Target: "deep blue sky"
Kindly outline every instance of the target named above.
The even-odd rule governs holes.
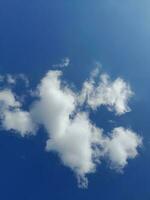
[[[149,121],[150,109],[149,103],[150,95],[150,14],[149,12],[150,4],[149,0],[75,0],[28,0],[24,1],[16,0],[0,0],[0,74],[10,73],[14,74],[21,73],[25,73],[30,79],[33,86],[37,83],[47,70],[51,69],[51,65],[59,62],[62,58],[68,56],[71,60],[71,64],[65,71],[65,76],[67,80],[72,82],[80,87],[81,83],[85,80],[94,66],[94,61],[99,61],[103,66],[103,71],[108,72],[113,78],[120,76],[129,81],[135,93],[135,95],[130,104],[133,111],[120,118],[115,117],[112,113],[108,113],[105,109],[99,112],[94,117],[95,123],[99,124],[106,129],[112,128],[108,122],[112,118],[116,120],[117,126],[121,125],[132,128],[144,137],[144,145],[138,158],[131,160],[125,169],[123,175],[118,174],[111,170],[105,165],[101,165],[97,173],[89,176],[89,188],[86,190],[77,189],[76,181],[70,169],[63,167],[56,155],[46,153],[44,150],[45,142],[45,133],[41,129],[36,137],[30,138],[25,140],[12,134],[1,131],[0,138],[0,199],[5,200],[39,200],[76,199],[129,200],[150,200],[150,175],[149,171],[150,167],[150,125]]]

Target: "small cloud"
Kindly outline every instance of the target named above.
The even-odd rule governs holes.
[[[0,82],[4,84],[12,85],[16,85],[19,80],[20,82],[20,80],[24,82],[25,86],[25,87],[29,87],[29,79],[23,74],[19,74],[15,75],[17,74],[13,75],[11,74],[8,74],[4,75],[0,75]]]
[[[16,84],[16,77],[12,75],[8,74],[6,76],[7,83],[10,84]]]
[[[70,59],[67,57],[66,57],[62,59],[60,63],[56,64],[53,65],[54,68],[61,68],[68,67],[70,63]]]
[[[34,133],[35,131],[35,127],[36,127],[31,117],[30,113],[21,109],[21,104],[16,98],[15,94],[9,89],[5,89],[0,91],[0,117],[2,125],[2,127],[6,130],[12,130],[17,132],[22,136],[23,136],[30,133]]]
[[[25,76],[27,75],[21,74],[20,73],[17,77],[17,79],[19,79],[23,81],[24,81],[26,87],[29,87],[30,81],[29,83],[29,79]]]
[[[115,121],[110,119],[110,120],[107,121],[111,124],[115,124],[117,122]]]
[[[86,103],[91,109],[95,110],[99,107],[103,105],[107,107],[109,111],[115,111],[117,115],[121,115],[125,113],[130,111],[130,107],[129,109],[128,104],[129,99],[133,96],[133,93],[131,89],[129,84],[127,83],[122,79],[120,77],[112,81],[109,75],[105,73],[106,74],[102,74],[97,78],[98,74],[99,76],[99,71],[96,67],[96,71],[94,71],[91,75],[90,79],[86,81],[83,83],[83,87],[79,95],[79,101],[81,105],[85,104]]]
[[[142,138],[136,134],[136,133],[129,129],[126,129],[122,127],[118,127],[114,129],[113,128],[112,134],[111,132],[110,138],[107,142],[106,147],[106,153],[111,163],[111,165],[110,167],[118,171],[122,171],[122,170],[128,162],[128,159],[134,159],[138,154],[137,148],[142,145]]]

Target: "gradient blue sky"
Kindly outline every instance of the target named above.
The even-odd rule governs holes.
[[[150,167],[150,125],[149,121],[150,109],[149,103],[150,95],[150,58],[149,54],[150,50],[150,4],[149,0],[104,0],[28,0],[24,1],[14,0],[0,0],[0,74],[10,73],[13,74],[23,73],[27,75],[31,81],[33,88],[48,70],[66,56],[70,58],[72,64],[64,71],[66,80],[74,83],[77,87],[81,87],[81,83],[85,80],[94,66],[94,62],[99,61],[102,65],[104,71],[108,73],[114,78],[119,75],[130,83],[135,94],[130,103],[132,112],[120,117],[117,117],[103,109],[95,115],[93,117],[94,122],[109,131],[114,125],[107,122],[111,119],[116,121],[117,126],[131,127],[143,136],[144,140],[144,145],[140,151],[140,155],[135,159],[130,161],[126,168],[125,166],[124,174],[118,174],[111,170],[104,164],[100,166],[97,173],[89,176],[89,188],[86,190],[82,190],[77,187],[75,178],[70,169],[62,166],[60,161],[56,155],[44,152],[45,134],[41,128],[36,137],[31,137],[25,140],[18,136],[1,131],[0,138],[0,199],[5,200],[47,200],[51,199],[55,200],[62,199],[71,200],[76,199],[129,200],[150,200],[150,175],[149,171]]]

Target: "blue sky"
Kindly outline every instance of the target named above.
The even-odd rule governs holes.
[[[45,145],[47,138],[47,133],[43,127],[40,127],[35,136],[23,137],[13,131],[7,131],[1,127],[0,142],[0,199],[7,200],[27,200],[34,199],[38,200],[59,199],[103,199],[108,200],[112,199],[119,200],[149,200],[150,196],[149,186],[150,178],[149,172],[150,164],[150,151],[149,120],[150,109],[149,105],[150,65],[150,17],[149,10],[150,2],[147,0],[128,0],[124,1],[120,0],[108,0],[104,1],[100,0],[69,0],[50,0],[52,1],[32,0],[21,1],[15,0],[0,0],[0,73],[2,76],[24,74],[30,80],[30,85],[27,89],[23,80],[19,80],[15,86],[10,86],[13,91],[19,95],[28,95],[28,90],[36,90],[37,85],[49,70],[56,70],[51,66],[60,63],[67,56],[70,60],[69,66],[62,69],[63,73],[63,79],[76,90],[81,89],[84,81],[89,77],[92,70],[94,70],[96,61],[102,64],[102,73],[106,73],[114,80],[119,77],[129,83],[135,95],[130,99],[129,104],[131,111],[119,116],[113,112],[109,112],[107,108],[103,106],[96,111],[90,111],[90,118],[96,126],[103,128],[107,133],[112,131],[116,127],[122,127],[129,128],[143,137],[143,146],[137,150],[139,154],[135,159],[130,159],[124,169],[122,174],[110,169],[109,162],[107,162],[107,158],[97,167],[97,171],[88,175],[89,185],[87,189],[81,189],[77,186],[75,174],[71,171],[69,167],[65,167],[56,152],[54,153],[45,151]],[[27,96],[22,109],[27,110],[31,107],[34,97]],[[1,83],[0,91],[7,87],[9,83]],[[115,123],[110,123],[111,119]]]

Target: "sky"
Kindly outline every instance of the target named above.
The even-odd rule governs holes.
[[[67,199],[140,200],[150,200],[149,186],[150,182],[150,137],[149,133],[150,125],[149,121],[150,109],[149,103],[150,95],[149,91],[150,79],[150,17],[149,10],[150,2],[146,0],[104,0],[58,0],[29,0],[24,1],[12,0],[0,0],[0,7],[0,199],[7,200],[32,200]]]

